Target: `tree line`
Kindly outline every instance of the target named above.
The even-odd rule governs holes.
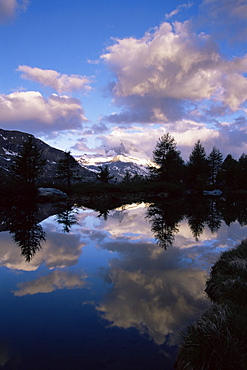
[[[175,140],[168,132],[159,139],[153,152],[153,161],[155,165],[149,167],[150,179],[176,184],[182,184],[187,189],[198,191],[205,189],[212,189],[219,188],[236,190],[241,189],[247,190],[247,155],[243,153],[237,161],[230,153],[224,159],[221,151],[214,146],[208,156],[205,149],[199,139],[194,146],[187,162],[182,159],[181,154],[177,147]]]
[[[168,133],[159,138],[153,151],[152,165],[148,167],[148,177],[144,177],[137,175],[130,175],[128,170],[123,179],[122,184],[130,184],[129,189],[133,189],[141,183],[145,183],[146,187],[152,189],[157,183],[175,185],[184,191],[197,193],[203,190],[212,190],[218,188],[225,191],[230,190],[247,190],[247,155],[243,153],[237,161],[230,153],[224,159],[221,151],[214,146],[208,156],[200,140],[197,141],[194,146],[187,162],[184,161],[173,137]],[[36,145],[32,137],[28,137],[30,138],[24,143],[21,151],[14,159],[9,171],[9,177],[15,189],[24,189],[28,192],[35,188],[36,184],[39,180],[47,161],[43,157],[42,152]],[[69,188],[71,184],[76,182],[80,183],[84,180],[78,175],[77,168],[77,162],[69,152],[64,152],[64,157],[58,161],[54,178],[57,184],[63,184]],[[99,167],[99,172],[96,177],[99,183],[108,184],[114,178],[111,174],[107,165]]]

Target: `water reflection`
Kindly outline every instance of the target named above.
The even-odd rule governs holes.
[[[179,223],[184,219],[186,219],[195,240],[198,241],[200,236],[203,234],[205,227],[209,227],[212,234],[217,232],[220,228],[223,220],[228,225],[236,221],[238,221],[242,226],[247,225],[247,218],[246,214],[247,204],[246,199],[242,199],[238,201],[235,199],[220,199],[219,200],[202,198],[192,198],[189,200],[182,200],[179,202],[166,202],[151,205],[148,209],[147,216],[151,223],[151,229],[159,245],[165,249],[173,244],[175,236],[179,231]]]
[[[78,223],[76,215],[78,213],[76,209],[71,207],[70,209],[67,209],[58,213],[56,216],[56,222],[57,222],[62,225],[63,225],[63,227],[62,231],[65,233],[69,233],[71,229],[72,226],[77,224]]]
[[[13,292],[15,296],[19,296],[32,295],[39,293],[50,293],[56,290],[65,289],[63,288],[70,289],[76,289],[81,288],[86,285],[86,281],[87,275],[85,274],[74,274],[67,272],[69,271],[65,271],[53,270],[49,275],[41,277],[33,281],[26,282],[18,284],[18,289]]]
[[[175,234],[179,232],[179,223],[184,217],[183,211],[182,202],[176,202],[169,202],[158,204],[153,204],[149,206],[147,213],[147,217],[149,218],[151,225],[151,229],[158,243],[162,248],[167,249],[167,247],[171,246],[174,240]]]
[[[203,288],[206,277],[206,271],[196,267],[189,261],[181,269],[181,251],[175,247],[166,259],[162,250],[154,252],[155,246],[152,244],[147,245],[140,242],[132,245],[120,240],[113,243],[105,243],[104,248],[113,251],[118,251],[121,257],[111,260],[110,268],[105,270],[106,280],[111,281],[113,287],[97,308],[103,318],[107,320],[113,328],[115,326],[126,329],[133,327],[137,329],[140,334],[145,335],[159,345],[166,344],[164,345],[171,346],[177,343],[177,335],[182,325],[189,322],[196,314],[205,308],[205,300]]]
[[[27,264],[12,240],[12,216],[2,216],[0,239],[0,259],[1,263],[0,274],[2,284],[1,297],[5,304],[0,307],[0,321],[2,336],[6,336],[13,349],[13,353],[20,352],[22,364],[18,369],[86,368],[91,369],[113,368],[158,369],[172,369],[175,350],[179,340],[179,332],[196,319],[205,309],[207,301],[204,295],[205,283],[209,269],[221,251],[237,244],[238,240],[246,237],[246,202],[241,201],[237,213],[237,205],[232,201],[202,199],[200,203],[191,199],[190,203],[169,201],[147,205],[143,203],[127,205],[103,213],[81,207],[67,207],[57,210],[42,211],[40,204],[33,217],[15,210],[15,214],[30,221],[29,225],[39,225],[45,234],[46,242],[42,241],[42,246]],[[36,364],[37,359],[45,359],[45,363]]]
[[[37,218],[38,208],[37,203],[29,201],[24,204],[20,203],[17,205],[13,205],[8,211],[8,216],[7,223],[9,231],[12,236],[14,242],[20,247],[21,251],[21,255],[25,257],[26,262],[30,262],[33,257],[37,251],[41,249],[41,242],[45,240],[45,235],[46,235]]]

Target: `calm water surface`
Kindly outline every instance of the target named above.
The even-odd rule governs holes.
[[[0,368],[5,369],[47,369],[107,369],[172,369],[181,332],[201,314],[209,303],[204,294],[205,283],[211,266],[217,259],[221,251],[237,245],[247,234],[247,226],[237,221],[232,222],[228,225],[221,219],[215,227],[205,224],[201,228],[186,217],[179,218],[175,225],[162,225],[162,219],[153,208],[142,203],[128,205],[101,215],[97,212],[86,208],[76,208],[44,219],[32,233],[23,235],[22,231],[1,231],[0,236],[0,293],[1,297],[0,310]],[[30,237],[40,241],[40,248],[34,247],[31,251],[25,248],[26,241]]]

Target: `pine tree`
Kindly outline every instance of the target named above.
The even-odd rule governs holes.
[[[179,151],[177,149],[175,140],[168,132],[159,139],[153,152],[153,162],[157,165],[149,167],[151,177],[153,176],[158,177],[159,180],[166,182],[179,183],[182,177],[183,170],[184,164]]]
[[[209,184],[210,184],[214,186],[218,186],[219,184],[219,178],[222,168],[223,160],[223,156],[221,152],[214,146],[211,152],[208,157],[209,173]]]
[[[74,157],[72,156],[70,151],[65,151],[64,154],[64,158],[60,159],[57,165],[56,174],[56,178],[61,180],[67,183],[67,186],[70,187],[73,180],[78,180],[81,178],[78,174],[78,167],[77,169],[78,164]]]
[[[240,157],[238,161],[238,187],[241,189],[247,190],[247,155],[243,153]]]
[[[238,170],[238,162],[236,159],[235,160],[231,154],[228,154],[223,162],[222,167],[222,171],[221,180],[224,186],[225,187],[230,189],[236,189],[237,188]]]
[[[194,146],[194,147],[189,158],[189,160],[187,164],[187,180],[189,187],[190,187],[195,190],[201,190],[206,186],[209,174],[209,169],[207,157],[205,149],[202,145],[199,139]]]
[[[100,182],[105,183],[109,183],[110,180],[114,178],[114,176],[110,174],[110,172],[108,166],[109,165],[104,165],[106,166],[100,166],[98,167],[100,170],[99,174],[97,174],[97,178]]]
[[[17,185],[22,186],[27,189],[33,188],[39,176],[41,175],[43,168],[46,164],[46,160],[42,156],[42,152],[36,145],[33,137],[29,136],[27,141],[23,143],[23,147],[19,154],[15,158],[12,165],[10,170],[10,174],[12,178]]]

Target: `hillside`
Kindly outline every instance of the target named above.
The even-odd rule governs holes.
[[[47,160],[47,164],[45,165],[41,180],[46,181],[53,181],[55,176],[56,168],[59,160],[64,158],[64,152],[61,150],[52,147],[47,144],[46,143],[30,134],[17,131],[13,131],[0,129],[0,172],[1,176],[6,175],[14,157],[21,151],[23,143],[27,141],[28,137],[32,137],[34,141],[38,148],[42,150],[43,157]],[[85,168],[81,167],[78,162],[77,170],[83,181],[95,181],[95,174]]]

